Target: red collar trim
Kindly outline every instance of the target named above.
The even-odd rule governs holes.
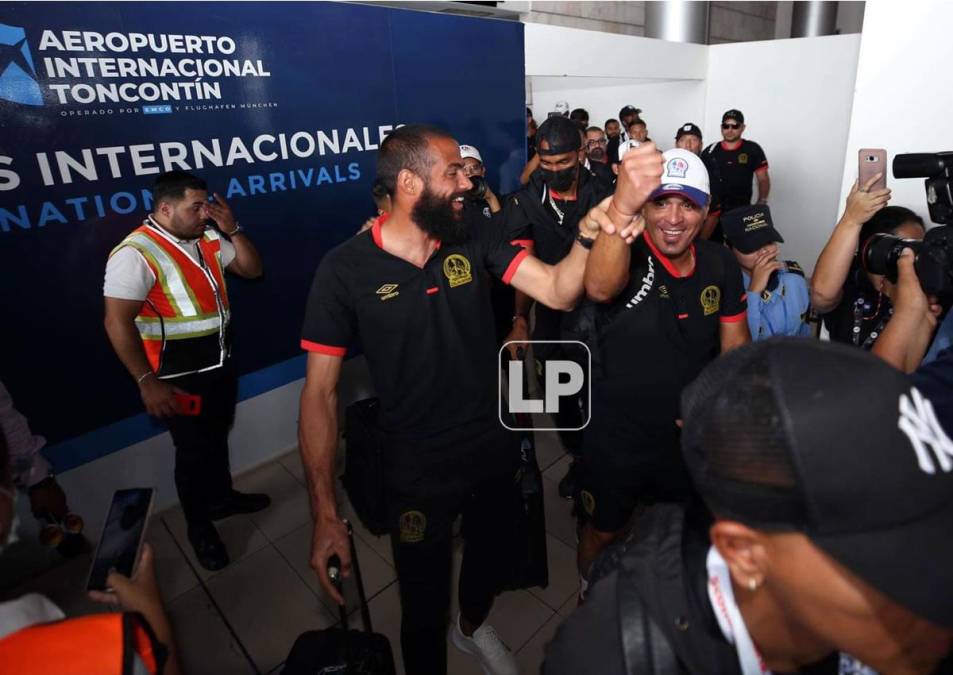
[[[554,199],[558,199],[564,201],[576,201],[578,198],[578,186],[577,188],[577,195],[570,197],[561,195],[559,192],[551,188],[549,190],[550,194]]]
[[[738,149],[743,144],[743,139],[739,139],[734,145],[725,141],[721,141],[720,144],[722,149],[728,151],[732,151]]]
[[[385,212],[377,218],[371,228],[372,237],[374,242],[380,249],[384,249],[382,237],[382,225],[389,219],[390,215],[389,213]],[[440,250],[442,242],[437,239],[435,250]]]
[[[690,270],[686,274],[682,275],[672,261],[658,250],[652,240],[651,235],[645,231],[643,237],[653,256],[659,260],[670,275],[676,278],[684,278],[691,277],[694,273],[697,259],[694,242],[690,248],[692,265]]]
[[[373,241],[379,248],[383,249],[383,245],[381,227],[384,222],[389,218],[390,214],[385,212],[376,219],[371,229]]]

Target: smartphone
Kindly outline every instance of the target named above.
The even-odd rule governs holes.
[[[880,178],[868,189],[873,190],[886,189],[887,161],[886,149],[871,149],[867,148],[859,150],[859,164],[858,177],[859,181],[858,185],[862,189],[872,177],[878,173],[882,174]]]
[[[106,580],[112,569],[128,577],[133,576],[140,554],[149,517],[153,508],[154,496],[154,488],[132,488],[117,490],[114,494],[100,540],[97,546],[87,583],[86,590],[109,591]]]
[[[175,393],[174,395],[176,399],[179,412],[180,415],[193,416],[199,415],[201,411],[201,396],[189,394]]]

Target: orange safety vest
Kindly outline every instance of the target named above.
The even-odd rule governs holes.
[[[151,675],[161,673],[167,658],[167,648],[159,642],[142,616],[136,613],[104,613],[40,624],[22,629],[0,640],[0,671],[6,675],[133,675],[135,656]]]
[[[162,379],[213,369],[222,366],[229,353],[228,328],[230,314],[224,272],[221,260],[221,237],[215,229],[207,229],[198,243],[202,261],[196,262],[173,237],[158,226],[150,217],[119,244],[110,255],[127,246],[134,248],[141,254],[153,272],[156,281],[145,300],[135,322],[152,369]]]

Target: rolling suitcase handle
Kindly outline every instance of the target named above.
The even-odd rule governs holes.
[[[353,528],[349,521],[345,519],[343,521],[347,530],[353,571],[358,592],[360,608],[365,631],[369,633],[373,632],[370,614],[361,572],[354,541]],[[343,596],[340,558],[336,554],[328,558],[328,574],[331,581]],[[341,629],[348,630],[348,619],[345,605],[339,605]]]

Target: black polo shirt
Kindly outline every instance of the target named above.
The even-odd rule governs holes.
[[[725,247],[698,239],[692,246],[694,268],[686,275],[681,275],[672,262],[657,250],[646,233],[632,244],[629,282],[627,288],[611,303],[600,305],[597,320],[599,366],[592,378],[592,419],[586,433],[634,440],[632,451],[641,443],[657,448],[677,440],[675,421],[679,416],[679,401],[682,389],[694,379],[706,364],[720,354],[720,324],[746,321],[747,299],[740,268],[731,252]]]
[[[529,252],[500,238],[498,228],[477,229],[465,244],[440,246],[422,269],[382,249],[381,228],[385,215],[373,227],[328,252],[318,266],[308,300],[301,344],[305,350],[343,357],[350,345],[360,342],[381,404],[381,425],[386,432],[400,437],[421,438],[436,435],[470,421],[496,417],[499,362],[489,292],[484,276],[486,270],[508,283]]]
[[[710,170],[710,178],[715,178],[711,173],[717,173],[718,186],[716,191],[722,203],[722,210],[724,211],[750,204],[753,192],[752,181],[755,172],[767,170],[768,164],[763,150],[757,143],[743,138],[737,148],[730,149],[725,142],[710,145],[701,154],[706,166],[717,166],[717,172]]]

